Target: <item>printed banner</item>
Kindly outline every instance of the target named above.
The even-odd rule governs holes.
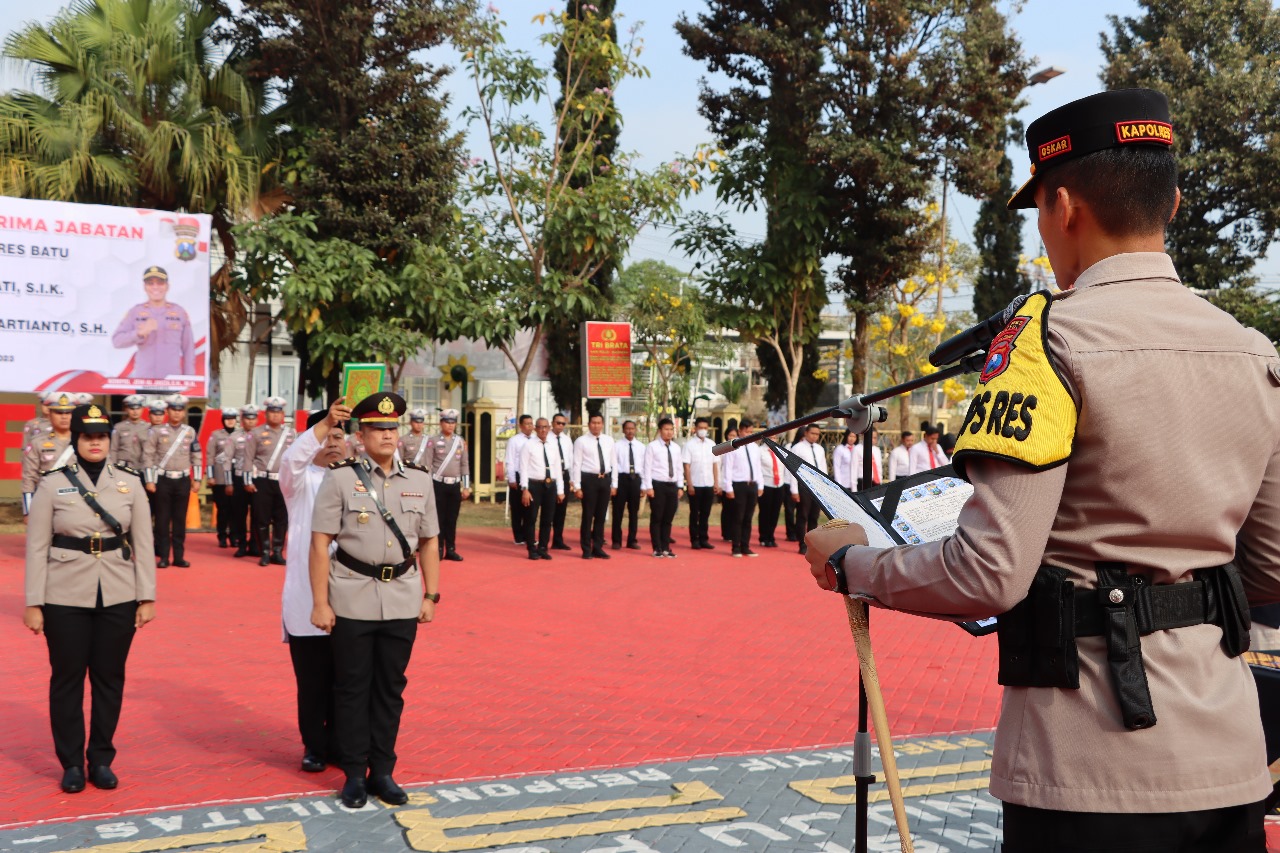
[[[207,397],[211,216],[205,215],[0,197],[0,390],[15,392],[74,391],[108,394],[180,392],[191,397]]]
[[[632,397],[631,324],[624,322],[610,322],[588,321],[582,324],[581,335],[582,345],[582,380],[585,398]]]

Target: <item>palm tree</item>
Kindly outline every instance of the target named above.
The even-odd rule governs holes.
[[[236,254],[231,224],[254,212],[272,129],[271,116],[263,114],[264,94],[254,89],[215,51],[213,39],[218,10],[205,0],[77,0],[47,24],[31,23],[5,40],[3,56],[32,65],[37,89],[0,96],[0,193],[11,196],[209,213],[223,252],[223,264],[212,278],[210,363],[216,367],[218,352],[238,335],[247,315],[248,302],[230,288],[229,270]]]

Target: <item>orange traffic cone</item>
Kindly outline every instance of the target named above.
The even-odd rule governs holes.
[[[202,524],[198,494],[191,492],[189,502],[187,514],[186,525],[186,530],[198,530],[202,528]]]

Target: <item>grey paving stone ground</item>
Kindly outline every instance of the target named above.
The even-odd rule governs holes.
[[[504,853],[782,853],[851,853],[855,847],[851,747],[818,751],[715,758],[696,761],[510,779],[483,780],[413,789],[409,805],[393,808],[374,802],[355,813],[342,808],[333,797],[313,797],[54,823],[0,832],[0,851],[47,853],[76,850],[122,853],[181,850],[289,853],[304,851],[500,851]],[[1000,805],[986,793],[990,764],[991,734],[911,739],[895,746],[917,853],[998,850]],[[900,850],[886,790],[877,783],[868,808],[870,852]]]

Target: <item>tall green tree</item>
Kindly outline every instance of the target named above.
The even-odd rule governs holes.
[[[263,97],[220,56],[213,39],[217,7],[198,0],[76,0],[47,24],[31,23],[7,37],[3,56],[34,68],[38,91],[15,91],[0,98],[0,193],[20,197],[209,213],[226,261],[212,276],[210,363],[216,372],[219,352],[236,339],[247,317],[247,302],[230,287],[230,270],[237,253],[232,223],[254,212],[272,123],[263,116]]]
[[[613,36],[613,22],[584,4],[582,17],[544,12],[534,18],[547,28],[541,43],[565,55],[563,97],[550,115],[537,118],[526,111],[548,98],[555,71],[525,52],[505,45],[504,25],[495,9],[477,18],[464,43],[464,64],[476,85],[478,105],[466,112],[487,152],[470,170],[462,213],[466,267],[476,298],[459,333],[485,341],[502,352],[517,373],[517,408],[523,410],[526,384],[550,323],[565,317],[581,317],[605,300],[593,278],[624,254],[634,237],[651,221],[671,221],[683,196],[696,183],[699,161],[680,160],[649,170],[640,169],[629,154],[606,157],[597,151],[598,137],[616,125],[616,92],[623,82],[649,73],[638,61],[640,46],[634,37],[621,45]]]
[[[1012,164],[1006,153],[998,168],[999,184],[994,194],[982,200],[974,230],[974,238],[979,257],[979,266],[974,281],[973,310],[976,317],[983,319],[1003,310],[1016,296],[1030,291],[1031,281],[1021,266],[1023,217],[1020,211],[1008,209],[1007,200],[1016,191],[1012,179]]]
[[[821,265],[827,226],[829,178],[810,154],[821,128],[825,92],[823,82],[825,41],[832,19],[828,0],[710,0],[707,11],[692,20],[682,14],[676,25],[688,55],[731,82],[721,91],[702,81],[699,107],[725,153],[714,176],[717,198],[740,209],[762,207],[766,214],[765,238],[756,245],[743,246],[720,219],[692,218],[677,242],[700,257],[708,287],[729,309],[744,339],[772,349],[784,385],[787,418],[795,418],[805,347],[819,333],[818,316],[826,301],[826,287]]]
[[[547,372],[553,396],[561,409],[569,412],[574,423],[580,416],[579,402],[582,396],[580,323],[584,320],[593,319],[592,312],[576,316],[571,314],[549,320],[544,340],[547,353]],[[562,44],[557,50],[554,67],[560,86],[560,96],[555,105],[557,114],[563,111],[566,96],[579,86],[592,89],[609,87],[608,58],[602,54],[591,57],[579,56],[573,63],[566,47]],[[622,121],[620,113],[615,110],[602,117],[599,127],[593,132],[593,155],[589,163],[580,164],[584,174],[570,176],[570,186],[582,187],[602,169],[606,169],[616,154]],[[615,15],[616,0],[567,0],[566,14],[580,21],[588,15],[597,15],[607,22],[604,35],[617,44],[617,29]],[[593,308],[598,319],[611,297],[611,283],[618,265],[619,258],[609,258],[592,277],[592,284],[603,297],[604,303]],[[573,111],[568,114],[562,145],[570,151],[580,143],[584,124]],[[573,269],[573,258],[561,259],[551,254],[547,261],[548,267]],[[590,414],[600,413],[604,400],[592,399],[586,403]]]
[[[1164,92],[1170,100],[1182,202],[1167,231],[1167,245],[1182,278],[1191,286],[1210,289],[1232,284],[1250,285],[1254,263],[1268,251],[1280,231],[1280,195],[1274,191],[1275,176],[1280,170],[1280,16],[1271,0],[1139,0],[1140,14],[1132,17],[1108,16],[1113,31],[1100,40],[1107,64],[1101,76],[1107,88],[1148,87]]]
[[[615,319],[632,323],[633,342],[646,352],[645,365],[656,379],[650,389],[650,415],[668,412],[673,402],[673,382],[680,377],[687,377],[697,356],[703,351],[708,322],[704,300],[688,275],[668,264],[654,260],[642,260],[630,265],[620,274],[616,283]]]
[[[827,44],[830,53],[825,90],[824,132],[816,137],[812,152],[829,169],[834,189],[827,252],[839,258],[837,284],[855,317],[854,388],[866,388],[870,317],[885,301],[893,287],[915,272],[927,251],[938,255],[943,235],[927,225],[926,202],[937,199],[936,182],[940,172],[953,190],[981,199],[994,193],[1010,116],[1016,111],[1030,65],[996,0],[834,0]]]
[[[306,256],[340,258],[367,249],[380,280],[402,281],[428,259],[439,261],[455,227],[454,199],[463,165],[461,134],[450,126],[441,82],[445,69],[428,63],[425,53],[458,34],[472,8],[468,0],[348,0],[334,4],[297,0],[245,0],[233,35],[246,77],[279,91],[290,130],[281,147],[281,180],[291,196],[291,211],[306,218],[289,220],[294,241],[339,241],[336,245]],[[314,394],[323,388],[335,396],[340,373],[329,369],[333,353],[344,351],[356,329],[382,328],[415,335],[420,347],[442,332],[437,321],[405,325],[405,303],[401,300],[327,300],[322,324],[307,321],[312,311],[300,302],[301,313],[283,316],[307,362],[304,380]],[[452,273],[443,267],[427,274],[446,282]],[[286,288],[284,279],[267,284],[268,291]],[[278,237],[286,229],[268,229],[261,235]],[[413,355],[410,342],[393,349]],[[404,361],[388,364],[394,376]]]

